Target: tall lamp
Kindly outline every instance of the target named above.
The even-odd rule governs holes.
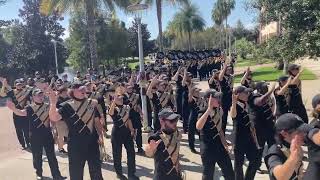
[[[143,46],[142,39],[141,24],[141,20],[143,11],[147,9],[148,7],[147,5],[139,3],[128,6],[127,9],[128,11],[133,12],[135,13],[135,17],[137,21],[138,25],[138,38],[139,56],[140,76],[140,87],[142,107],[143,119],[143,125],[145,129],[148,125],[148,122],[146,98],[146,85],[147,85],[146,81],[145,77],[146,78],[144,65]]]

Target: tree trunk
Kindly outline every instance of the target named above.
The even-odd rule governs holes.
[[[191,50],[191,32],[188,32],[188,46],[190,52]]]
[[[223,27],[220,23],[219,28],[220,33],[219,36],[219,47],[222,51],[223,47],[222,37],[223,33]]]
[[[162,51],[163,49],[163,41],[162,26],[162,0],[156,0],[157,16],[158,21],[159,37],[159,50]]]
[[[228,18],[226,14],[226,22],[225,20],[226,26],[226,33],[225,31],[226,35],[225,38],[226,36],[225,43],[225,48],[227,52],[228,50],[228,25],[227,21],[228,23]]]
[[[288,65],[289,63],[287,59],[285,59],[284,61],[283,59],[284,65],[283,70],[283,74],[287,74],[288,70]]]
[[[98,63],[97,46],[95,28],[95,24],[94,11],[93,2],[88,0],[86,0],[86,16],[88,35],[89,42],[90,54],[91,64],[89,65],[93,68],[98,68],[99,62]]]

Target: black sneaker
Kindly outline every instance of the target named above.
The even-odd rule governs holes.
[[[129,177],[128,175],[128,180],[140,180],[138,179],[140,178],[135,175],[130,175]]]
[[[145,152],[142,148],[138,148],[137,154],[142,155],[146,154],[145,153]]]
[[[66,154],[68,154],[68,152],[64,150],[64,148],[60,149],[59,148],[59,153]]]
[[[257,173],[262,174],[268,174],[269,172],[265,170],[263,170],[259,167],[257,170]]]
[[[63,180],[67,179],[67,177],[61,176],[56,176],[58,177],[53,177],[53,180]]]
[[[42,176],[38,176],[37,174],[36,179],[37,180],[42,180],[43,179]]]
[[[117,178],[121,180],[128,180],[127,177],[122,174],[117,174]]]
[[[193,148],[190,148],[191,152],[195,154],[199,154],[200,153]]]

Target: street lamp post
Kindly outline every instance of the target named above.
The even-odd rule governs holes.
[[[128,10],[132,12],[136,12],[136,18],[138,25],[138,38],[139,56],[140,76],[140,88],[142,106],[143,120],[143,127],[146,128],[147,128],[148,124],[147,107],[146,94],[146,82],[145,77],[146,79],[145,73],[144,62],[143,49],[142,36],[141,27],[141,23],[142,11],[148,8],[148,6],[147,5],[138,3],[139,4],[134,4],[127,7]]]
[[[50,42],[52,42],[54,46],[55,60],[56,74],[56,75],[60,74],[58,72],[58,66],[57,51],[57,41],[53,40]]]

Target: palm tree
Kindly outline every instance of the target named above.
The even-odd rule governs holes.
[[[130,0],[42,0],[40,9],[41,13],[48,15],[49,14],[54,13],[52,12],[57,11],[60,13],[65,13],[68,11],[80,10],[85,9],[86,15],[87,28],[89,40],[91,67],[97,68],[99,64],[97,51],[97,47],[95,25],[95,17],[97,9],[103,4],[104,4],[107,9],[110,10],[114,10],[115,6],[116,6],[122,9],[126,9],[129,4],[130,6]]]
[[[158,23],[159,35],[159,48],[161,52],[163,49],[163,41],[162,24],[162,7],[165,2],[168,2],[172,4],[176,4],[176,3],[181,5],[188,2],[188,0],[145,0],[145,3],[151,7],[154,3],[156,4],[157,14]]]
[[[192,32],[201,31],[202,31],[205,25],[205,21],[201,16],[198,8],[193,4],[192,4],[188,1],[189,2],[185,4],[180,8],[180,12],[176,13],[173,19],[169,24],[169,29],[171,29],[174,33],[179,35],[183,35],[183,33],[187,33],[188,39],[188,47],[190,51],[191,49],[191,40]]]
[[[220,36],[219,40],[219,44],[220,48],[224,48],[221,46],[223,46],[222,41],[222,36],[223,28],[222,26],[224,18],[222,11],[222,7],[223,8],[221,3],[217,3],[220,1],[217,1],[214,5],[214,9],[213,7],[211,14],[212,12],[211,17],[215,24],[219,27],[220,33],[219,38]]]
[[[228,17],[231,13],[231,12],[235,7],[235,0],[217,0],[217,1],[214,6],[212,12],[212,17],[215,22],[217,25],[221,25],[223,20],[225,20],[226,38],[226,46],[224,47],[227,47],[228,41],[228,29],[227,31],[228,25]]]

